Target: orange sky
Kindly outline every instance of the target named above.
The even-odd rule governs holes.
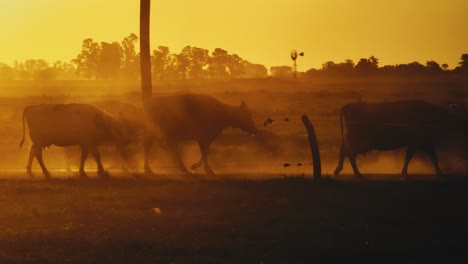
[[[376,56],[380,59],[381,65],[433,60],[455,67],[462,53],[468,53],[468,22],[466,16],[468,1],[464,0],[266,0],[242,0],[230,1],[208,0],[174,0],[168,1],[152,0],[152,48],[161,45],[169,46],[172,51],[179,52],[183,46],[190,45],[211,49],[221,47],[250,61],[271,66],[292,64],[288,53],[294,48],[305,52],[306,56],[298,61],[300,71],[319,66],[329,60],[340,62],[348,58],[357,61],[362,57]],[[82,39],[90,37],[97,41],[120,41],[131,32],[138,33],[139,0],[0,0],[0,25],[1,31],[0,62],[11,63],[15,60],[23,60],[31,58],[42,58],[49,61],[60,60],[69,61],[79,53]]]

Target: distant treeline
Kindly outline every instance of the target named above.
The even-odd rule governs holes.
[[[0,62],[0,80],[75,80],[79,79],[114,80],[138,80],[140,73],[140,61],[136,46],[138,38],[135,34],[131,34],[119,42],[96,42],[91,39],[85,39],[82,44],[82,51],[70,62],[58,61],[52,64],[44,60],[36,60],[32,59],[10,65]],[[269,76],[267,68],[263,65],[252,63],[235,54],[230,54],[225,49],[217,48],[212,52],[202,48],[187,46],[179,53],[171,53],[168,47],[160,46],[152,52],[152,71],[154,80],[218,79],[241,78],[261,78]],[[417,62],[379,67],[379,61],[376,57],[364,58],[355,63],[350,59],[340,63],[330,61],[323,64],[321,69],[312,69],[297,74],[301,77],[322,78],[338,78],[387,77],[397,78],[454,75],[468,75],[468,54],[462,54],[460,63],[452,70],[447,64],[440,64],[434,61],[429,61],[424,65]],[[270,68],[270,76],[284,78],[292,77],[294,75],[292,66],[275,66]]]

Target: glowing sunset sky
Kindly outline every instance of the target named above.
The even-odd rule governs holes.
[[[340,62],[348,58],[357,61],[361,58],[373,55],[380,59],[380,65],[404,63],[418,61],[424,64],[428,60],[435,60],[440,63],[448,63],[451,68],[455,67],[462,53],[468,53],[468,1],[464,0],[283,0],[242,0],[230,1],[208,0],[152,0],[151,26],[152,50],[159,45],[169,46],[172,52],[178,52],[187,45],[211,49],[221,47],[250,61],[271,66],[292,64],[288,53],[294,48],[305,52],[307,56],[299,60],[300,70],[316,67],[329,60]],[[15,60],[42,58],[51,62],[57,60],[69,61],[78,54],[83,38],[92,38],[96,41],[120,41],[129,34],[139,32],[139,0],[0,0],[0,25],[1,31],[0,62],[11,63]]]

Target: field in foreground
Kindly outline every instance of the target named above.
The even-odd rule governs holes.
[[[305,263],[325,257],[374,256],[397,257],[409,255],[426,258],[442,254],[450,259],[466,258],[466,235],[468,231],[468,180],[360,181],[336,181],[326,180],[318,182],[296,178],[263,181],[231,180],[208,181],[204,180],[172,181],[116,178],[107,181],[97,180],[56,179],[52,181],[7,179],[0,179],[0,263]]]

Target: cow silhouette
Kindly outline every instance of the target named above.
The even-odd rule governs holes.
[[[343,170],[344,157],[348,157],[355,175],[362,178],[356,163],[356,156],[372,150],[391,150],[407,146],[407,152],[402,170],[402,174],[407,177],[408,166],[415,152],[422,151],[428,154],[438,175],[442,175],[435,149],[436,144],[452,133],[459,133],[467,135],[467,119],[458,113],[453,106],[452,109],[440,107],[423,101],[412,100],[385,103],[359,103],[349,104],[342,107],[340,117],[341,122],[342,142],[339,157],[339,163],[335,171],[335,177]]]
[[[52,145],[64,147],[77,145],[81,146],[82,150],[80,168],[80,175],[85,178],[84,164],[89,152],[91,152],[95,158],[98,168],[98,174],[103,177],[108,177],[108,173],[103,167],[98,147],[99,145],[111,143],[116,145],[126,160],[126,154],[125,147],[131,140],[133,132],[133,126],[122,119],[101,110],[91,105],[85,104],[42,104],[40,105],[33,105],[25,107],[23,114],[23,137],[20,144],[20,148],[25,140],[25,121],[29,128],[29,134],[33,144],[31,148],[27,168],[27,173],[31,175],[31,171],[33,159],[37,159],[45,177],[49,179],[50,173],[43,162],[42,153],[43,149]]]
[[[208,157],[210,145],[225,128],[230,127],[238,128],[249,134],[255,134],[257,130],[252,119],[252,115],[244,101],[240,106],[234,106],[226,104],[211,96],[198,94],[185,94],[181,95],[164,96],[152,98],[146,101],[145,108],[152,128],[147,130],[144,142],[145,162],[145,174],[153,174],[149,164],[149,149],[155,140],[163,143],[173,152],[178,166],[181,171],[185,173],[189,173],[182,160],[178,151],[178,142],[195,140],[199,146],[201,154],[201,159],[190,167],[194,170],[203,164],[207,174],[214,174],[208,163]]]

